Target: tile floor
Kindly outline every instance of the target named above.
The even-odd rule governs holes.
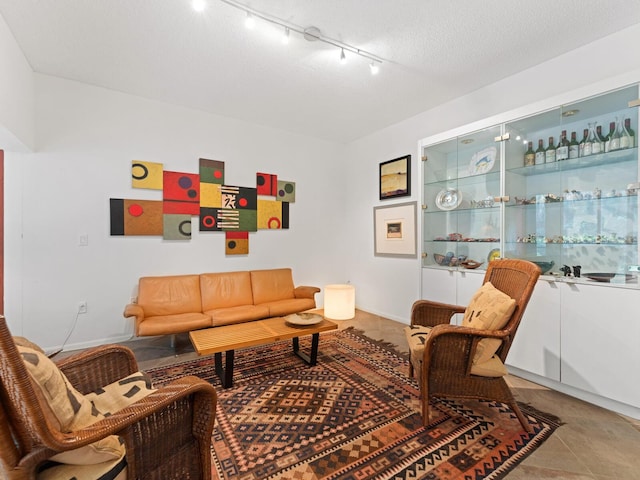
[[[510,375],[509,379],[518,400],[532,405],[539,410],[553,414],[560,418],[563,424],[547,441],[511,473],[507,476],[507,480],[543,480],[552,479],[575,480],[629,480],[640,479],[640,421],[626,418],[615,413]],[[133,340],[127,343],[135,352],[142,370],[197,357],[186,335],[177,335],[174,349],[169,344],[169,337],[155,337]],[[351,326],[362,330],[371,338],[392,343],[401,351],[407,351],[403,329],[404,324],[357,310],[355,319],[338,322],[341,329]]]

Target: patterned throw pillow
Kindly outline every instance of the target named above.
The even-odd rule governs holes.
[[[149,378],[143,373],[137,372],[96,392],[84,396],[74,388],[60,369],[37,346],[18,338],[17,347],[29,372],[59,423],[61,432],[68,432],[86,427],[127,406],[153,392]],[[55,462],[76,465],[90,465],[106,462],[115,464],[124,457],[124,444],[118,436],[113,435],[81,448],[57,454],[49,459]],[[56,471],[62,471],[59,467]]]
[[[504,327],[507,323],[515,309],[516,304],[515,300],[493,286],[490,282],[486,282],[473,296],[466,310],[461,325],[472,328],[490,330],[498,330]],[[481,364],[491,359],[502,343],[500,339],[484,339],[479,342],[474,359],[474,364]]]

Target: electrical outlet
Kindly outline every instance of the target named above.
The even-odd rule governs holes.
[[[81,314],[86,314],[87,312],[87,302],[85,301],[80,301],[78,305],[78,313]]]

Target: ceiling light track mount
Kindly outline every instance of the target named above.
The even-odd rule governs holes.
[[[359,56],[368,60],[370,65],[372,74],[376,74],[383,61],[381,58],[371,53],[356,47],[323,35],[319,28],[314,26],[304,27],[296,25],[274,16],[263,12],[258,11],[248,6],[233,0],[219,0],[219,1],[242,11],[246,13],[247,18],[258,18],[267,22],[278,26],[284,29],[287,38],[290,32],[296,32],[308,41],[313,42],[318,41],[336,47],[340,52],[340,59],[343,63],[345,59],[345,52],[349,52]]]

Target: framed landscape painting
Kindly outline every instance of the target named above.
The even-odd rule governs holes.
[[[410,196],[411,174],[411,155],[408,155],[381,163],[379,167],[379,196],[380,200],[408,196]]]

